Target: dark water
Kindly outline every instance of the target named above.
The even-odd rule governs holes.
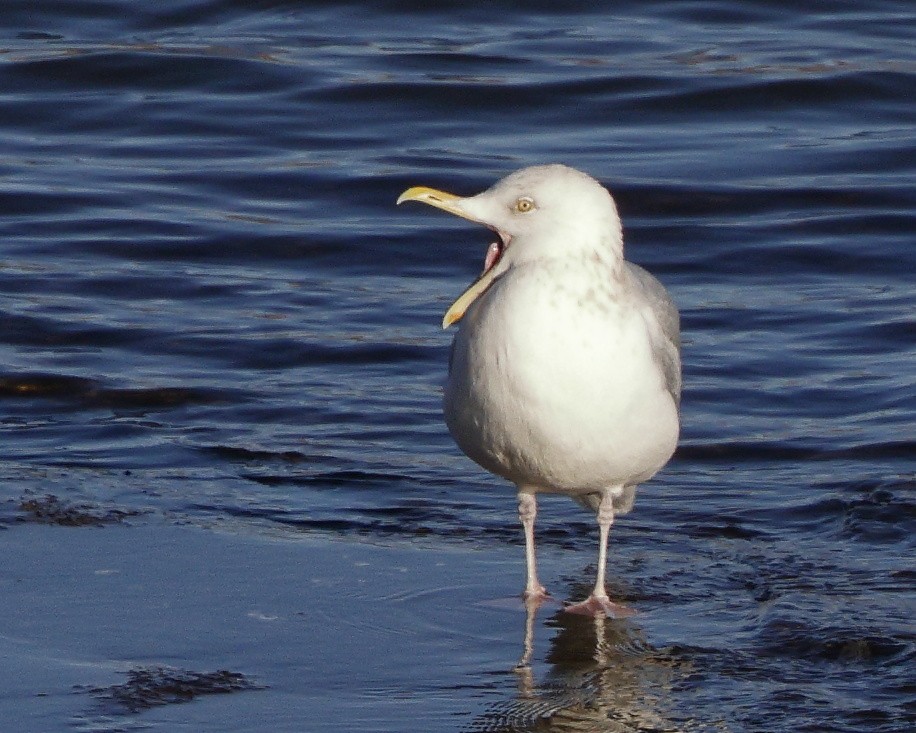
[[[776,3],[679,2],[490,4],[486,6],[167,0],[5,1],[0,12],[0,547],[0,649],[0,719],[3,731],[396,731],[910,731],[916,721],[914,358],[916,12],[909,2]],[[523,165],[557,161],[585,169],[612,188],[624,219],[628,256],[659,275],[680,305],[684,338],[683,437],[677,455],[612,531],[612,593],[639,611],[632,619],[594,623],[545,607],[533,622],[531,667],[512,671],[524,649],[525,615],[504,600],[522,589],[523,555],[512,490],[465,459],[447,436],[438,405],[450,335],[438,329],[443,310],[479,270],[488,234],[431,211],[393,207],[398,193],[416,183],[472,194]],[[563,600],[587,593],[597,536],[591,518],[570,501],[544,500],[538,532],[545,583]]]

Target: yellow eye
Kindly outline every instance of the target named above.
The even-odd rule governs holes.
[[[527,197],[520,197],[516,202],[515,206],[515,210],[520,213],[527,213],[535,208],[534,202],[531,198]]]

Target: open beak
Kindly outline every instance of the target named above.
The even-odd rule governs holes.
[[[492,258],[488,255],[486,268],[480,277],[476,280],[457,298],[444,315],[442,325],[444,329],[459,321],[476,298],[486,291],[495,277],[495,267],[498,257]],[[486,224],[466,213],[460,206],[461,197],[434,189],[422,186],[417,186],[408,189],[397,198],[397,204],[407,201],[416,201],[424,203],[477,223]]]

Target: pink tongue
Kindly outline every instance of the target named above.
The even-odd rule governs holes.
[[[502,244],[499,242],[493,242],[488,247],[485,259],[484,268],[484,273],[490,270],[499,260],[501,256],[503,248]]]

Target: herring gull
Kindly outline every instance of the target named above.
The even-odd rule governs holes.
[[[592,615],[625,616],[630,610],[610,600],[605,587],[608,535],[614,516],[628,512],[633,506],[636,485],[650,479],[672,456],[678,439],[681,380],[679,314],[663,285],[643,268],[624,260],[622,226],[610,192],[590,176],[562,164],[528,167],[509,175],[479,195],[461,197],[423,186],[409,188],[396,202],[419,201],[488,227],[499,236],[487,250],[483,274],[460,295],[444,316],[443,328],[460,321],[452,348],[444,397],[444,419],[457,445],[479,465],[516,485],[526,547],[526,602],[538,604],[549,596],[537,577],[534,532],[538,493],[566,494],[596,513],[600,536],[596,583],[588,600],[566,606],[568,611]]]

